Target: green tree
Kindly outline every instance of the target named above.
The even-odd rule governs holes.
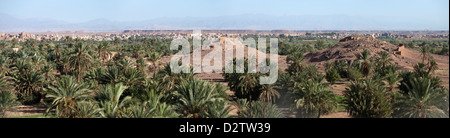
[[[296,106],[295,107],[298,111],[298,117],[305,117],[309,118],[312,117],[316,117],[318,118],[323,114],[329,113],[334,111],[337,107],[337,101],[334,94],[330,91],[326,89],[326,85],[322,83],[316,81],[308,80],[309,81],[302,82],[295,86],[291,92],[291,96],[294,100]]]
[[[69,64],[71,67],[73,72],[76,72],[77,82],[80,82],[82,77],[80,76],[84,76],[84,75],[88,69],[89,70],[92,64],[93,58],[89,53],[90,47],[82,43],[78,43],[75,48],[75,50],[71,53],[70,54],[69,60]]]
[[[150,57],[148,58],[151,62],[152,63],[150,67],[150,71],[152,71],[158,69],[159,64],[159,60],[160,60],[162,56],[163,55],[157,52],[151,52],[148,56]]]
[[[116,83],[118,84],[110,83],[112,84],[101,85],[99,89],[95,94],[95,99],[100,102],[99,103],[100,109],[101,107],[100,113],[102,117],[107,118],[115,118],[124,117],[125,107],[132,103],[132,98],[131,96],[127,96],[123,97],[124,96],[124,92],[128,87],[123,85],[122,83]]]
[[[244,118],[283,118],[285,117],[283,113],[279,110],[277,105],[271,103],[267,103],[259,101],[255,101],[251,107],[249,103],[246,99],[238,99],[237,103],[238,111],[238,116]]]
[[[358,57],[358,59],[360,66],[361,71],[364,75],[366,77],[369,75],[371,66],[371,61],[369,55],[370,57],[370,51],[366,49],[365,48]]]
[[[77,102],[87,100],[88,97],[91,91],[91,90],[88,89],[89,85],[82,82],[76,82],[76,79],[71,76],[62,76],[61,78],[55,85],[49,86],[46,97],[49,98],[53,99],[51,106],[47,109],[47,113],[49,113],[52,109],[56,108],[57,113],[56,115],[61,118],[72,118],[77,117],[76,114],[76,110],[78,109],[77,104]]]
[[[381,63],[382,68],[380,69],[384,70],[386,69],[386,65],[390,64],[391,61],[393,61],[392,57],[391,59],[388,53],[384,51],[383,51],[379,53],[379,57],[378,61],[380,65]]]
[[[234,116],[229,113],[234,109],[225,101],[213,101],[213,103],[208,106],[207,105],[206,112],[206,117],[209,118],[230,118]]]
[[[167,64],[163,67],[165,68],[160,69],[154,76],[153,74],[153,79],[155,79],[160,82],[163,87],[163,90],[161,90],[165,93],[168,93],[173,90],[176,86],[181,84],[185,81],[189,79],[193,78],[194,73],[193,72],[193,68],[191,67],[186,66],[182,66],[182,68],[190,68],[190,73],[176,73],[172,72],[169,64]]]
[[[98,57],[101,59],[102,63],[104,63],[107,56],[111,54],[108,49],[109,47],[108,42],[104,41],[98,45],[97,48]]]
[[[12,93],[7,91],[0,91],[0,113],[2,118],[6,117],[6,112],[14,109],[13,107],[18,105],[20,104],[17,100],[16,96]],[[0,80],[0,85],[2,85],[4,84],[4,80]]]
[[[422,55],[422,63],[425,63],[426,59],[430,56],[429,54],[431,50],[432,49],[428,46],[422,46],[420,50],[420,51]]]
[[[22,102],[23,104],[38,103],[41,98],[41,91],[43,91],[44,83],[44,78],[40,72],[34,71],[28,71],[30,72],[18,73],[12,77],[15,83],[14,82],[16,90],[19,93],[18,98],[23,101]],[[32,99],[27,99],[30,98]]]
[[[332,86],[335,82],[340,80],[341,78],[339,74],[336,69],[332,68],[326,71],[326,75],[325,77],[327,81],[331,83]]]
[[[432,83],[430,79],[420,77],[410,80],[412,87],[408,87],[409,92],[400,97],[394,105],[395,108],[394,113],[394,117],[411,118],[448,118],[448,91],[445,97],[445,91],[440,88],[433,88]],[[444,112],[447,110],[447,113]]]
[[[277,90],[278,87],[276,85],[272,84],[263,84],[261,87],[261,91],[262,91],[259,97],[259,99],[260,101],[268,103],[268,102],[272,103],[276,102],[276,99],[280,98],[280,94]]]
[[[12,46],[14,47],[18,44],[18,40],[15,38],[14,37],[11,41]]]
[[[211,105],[215,101],[220,100],[224,100],[223,96],[226,90],[221,87],[217,87],[217,85],[212,85],[205,81],[197,79],[190,79],[190,80],[182,84],[176,88],[176,93],[175,94],[179,101],[177,105],[178,111],[182,113],[185,117],[192,118],[202,118],[207,117],[206,112],[206,108]]]
[[[387,74],[384,78],[386,82],[389,87],[389,91],[392,92],[393,92],[395,86],[400,84],[400,81],[403,79],[401,78],[395,73],[391,72],[392,73]]]
[[[303,53],[299,52],[294,52],[293,54],[288,56],[287,58],[287,62],[291,64],[287,70],[287,72],[292,73],[302,71],[303,67],[303,61],[305,60],[305,56],[304,58]]]
[[[438,65],[434,59],[430,58],[428,64],[429,62],[428,66],[428,70],[426,71],[430,74],[433,74],[435,71],[439,69],[438,66]]]
[[[387,118],[391,117],[392,109],[389,95],[384,91],[385,87],[383,85],[379,80],[375,80],[371,78],[364,80],[359,80],[351,82],[343,93],[345,98],[343,103],[347,104],[346,110],[349,111],[351,116],[361,118]]]

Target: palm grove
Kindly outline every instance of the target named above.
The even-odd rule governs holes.
[[[369,117],[380,118],[401,117],[416,118],[439,117],[448,117],[448,90],[440,85],[440,78],[431,76],[438,66],[425,47],[422,51],[423,62],[414,66],[414,71],[399,71],[386,52],[375,53],[365,50],[353,61],[327,62],[325,74],[319,73],[315,65],[304,64],[303,53],[333,45],[335,41],[319,40],[315,43],[293,44],[296,40],[281,38],[280,46],[281,54],[288,55],[288,61],[290,65],[286,71],[280,72],[277,84],[259,84],[259,73],[239,73],[223,74],[228,86],[218,83],[213,83],[195,78],[193,73],[173,74],[169,66],[160,64],[160,58],[177,52],[168,49],[171,40],[157,37],[135,37],[123,40],[117,38],[112,41],[99,41],[75,39],[66,36],[62,41],[37,41],[30,39],[24,42],[10,41],[0,41],[1,52],[0,59],[0,111],[2,118],[17,105],[43,104],[47,106],[46,116],[65,118],[153,118],[228,118],[232,117],[253,118],[279,118],[287,116],[277,106],[289,106],[289,113],[299,117],[314,118],[341,110],[349,112],[352,117]],[[351,80],[341,97],[330,92],[330,85],[344,79]],[[247,59],[235,60],[231,63],[244,62],[247,71]],[[228,89],[235,92],[234,97],[226,93]],[[230,113],[235,109],[238,113]],[[12,48],[21,48],[13,51]]]

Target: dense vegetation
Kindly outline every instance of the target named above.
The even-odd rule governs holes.
[[[287,117],[278,106],[288,106],[291,113],[297,117],[314,118],[340,110],[346,110],[353,117],[448,117],[448,90],[441,86],[440,79],[431,75],[438,68],[433,59],[426,55],[434,52],[427,47],[423,48],[423,62],[416,65],[413,71],[398,71],[396,65],[392,63],[387,53],[372,53],[366,50],[359,55],[357,60],[328,62],[325,75],[317,71],[317,66],[304,64],[303,53],[334,46],[339,41],[331,39],[299,39],[295,37],[280,37],[280,54],[288,56],[287,60],[290,65],[284,73],[280,73],[276,84],[259,84],[260,73],[236,73],[224,74],[228,87],[219,83],[212,83],[194,78],[194,73],[175,74],[171,72],[169,65],[161,65],[159,61],[161,57],[173,54],[178,51],[169,50],[170,39],[155,37],[150,38],[134,37],[126,40],[100,41],[74,39],[67,37],[62,41],[37,41],[30,39],[24,42],[12,41],[0,41],[0,112],[2,117],[15,106],[20,105],[42,104],[48,106],[46,117],[75,118],[172,118],[176,117],[199,118],[227,118],[232,117],[255,118],[274,118]],[[330,92],[330,86],[343,79],[351,81],[341,97]],[[244,62],[246,72],[248,59],[234,61],[233,63]],[[233,97],[225,92],[229,89],[235,92]],[[237,114],[230,113],[236,108]],[[11,48],[20,48],[17,51]]]

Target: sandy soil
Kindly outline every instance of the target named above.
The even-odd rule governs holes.
[[[42,105],[23,105],[19,106],[16,106],[14,110],[12,111],[8,111],[6,114],[7,117],[14,117],[23,116],[36,115],[40,115],[44,114],[47,108],[48,107],[46,107]]]

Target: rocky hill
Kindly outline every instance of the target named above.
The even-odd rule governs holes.
[[[384,41],[381,41],[371,37],[367,37],[359,35],[353,35],[344,38],[340,40],[340,42],[336,46],[329,48],[308,53],[304,56],[311,62],[316,62],[342,60],[353,60],[357,58],[356,55],[360,53],[365,49],[369,50],[372,54],[377,53],[383,51],[390,53],[394,53],[399,47]]]
[[[392,63],[396,64],[400,70],[413,70],[413,66],[422,61],[422,56],[421,52],[413,49],[406,48],[401,45],[394,45],[387,42],[375,39],[375,38],[358,35],[353,35],[341,39],[339,43],[335,46],[328,48],[308,53],[305,54],[306,60],[305,62],[311,64],[316,64],[319,69],[319,71],[324,72],[324,68],[325,62],[330,61],[341,61],[339,60],[349,61],[357,59],[357,55],[361,53],[365,48],[371,52],[371,56],[377,56],[377,53],[384,51],[388,52],[393,60]],[[449,56],[438,55],[430,54],[437,63],[439,68],[434,75],[439,76],[443,82],[444,86],[448,87],[449,83]]]

